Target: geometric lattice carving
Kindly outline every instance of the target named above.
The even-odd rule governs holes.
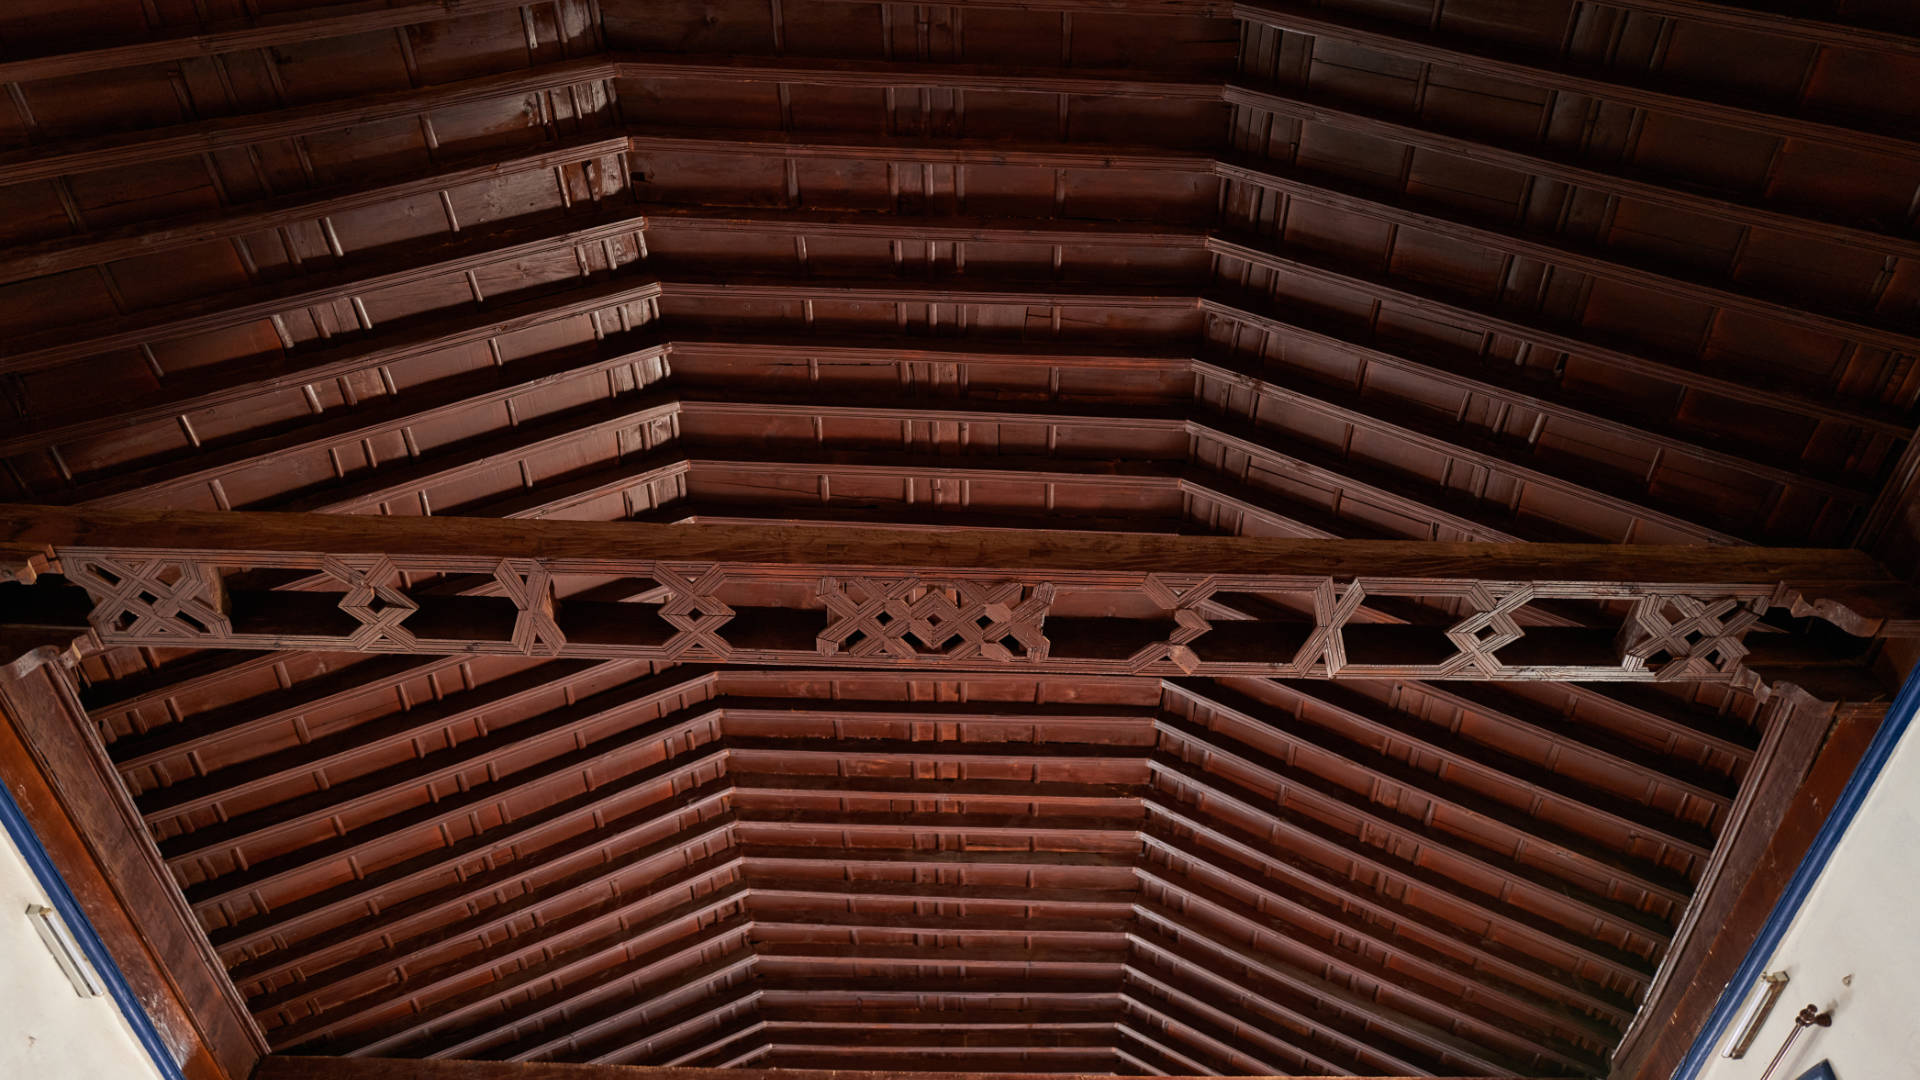
[[[494,577],[507,597],[513,601],[518,609],[512,640],[516,647],[526,655],[554,656],[565,646],[565,637],[557,624],[551,574],[542,562],[528,559],[505,559],[494,569]]]
[[[822,655],[891,656],[906,659],[933,656],[957,662],[977,657],[996,661],[1045,660],[1050,646],[1042,627],[1055,595],[1054,585],[1041,582],[1029,588],[1017,582],[936,581],[912,577],[862,577],[820,579],[818,593],[832,620],[815,640]]]
[[[349,639],[356,650],[412,652],[418,649],[416,638],[402,624],[419,606],[397,586],[401,576],[389,559],[383,556],[365,557],[328,557],[321,565],[321,571],[347,585],[347,592],[338,607],[359,620],[361,626]]]
[[[1188,645],[1213,627],[1208,615],[1211,598],[1218,588],[1218,578],[1210,577],[1183,589],[1176,587],[1160,576],[1148,574],[1142,588],[1150,599],[1169,612],[1177,626],[1167,640],[1145,647],[1128,659],[1130,671],[1140,672],[1162,660],[1168,660],[1185,673],[1191,674],[1199,668],[1199,658]]]
[[[1920,606],[1896,582],[1874,592],[1875,569],[1844,552],[1768,554],[1645,548],[1653,574],[1637,578],[1634,563],[1557,546],[1491,545],[1470,550],[1346,542],[1229,540],[1193,548],[1159,541],[1115,541],[1115,549],[1060,547],[1054,538],[1009,541],[983,557],[977,540],[780,537],[771,541],[730,528],[549,523],[558,541],[532,543],[521,525],[463,521],[456,540],[402,518],[372,524],[331,515],[313,527],[320,549],[288,543],[285,515],[260,516],[253,537],[230,537],[227,525],[255,515],[177,515],[133,528],[110,517],[58,526],[65,511],[41,510],[48,533],[83,531],[119,541],[108,547],[36,538],[31,517],[14,534],[93,596],[92,630],[103,642],[205,647],[461,653],[813,666],[829,656],[850,667],[1019,664],[1090,674],[1280,678],[1691,681],[1757,686],[1743,639],[1772,607],[1886,625],[1920,637]],[[658,583],[660,624],[589,594],[561,603],[555,582],[587,578]],[[502,606],[407,587],[414,579],[473,579],[514,605],[510,632],[496,616]],[[1806,655],[1856,663],[1845,647],[1797,630]],[[1328,565],[1371,563],[1403,573],[1355,574]],[[1607,609],[1626,612],[1623,626],[1597,622]],[[1537,563],[1549,573],[1494,578]],[[334,581],[335,611],[315,603]],[[1459,615],[1436,624],[1436,601]],[[621,628],[628,611],[649,626]]]
[[[1723,597],[1705,601],[1688,595],[1656,594],[1636,599],[1622,628],[1620,643],[1624,666],[1629,670],[1648,670],[1658,656],[1668,658],[1655,669],[1656,681],[1697,680],[1736,672],[1748,651],[1740,637],[1760,620],[1768,602]]]
[[[659,616],[680,631],[667,644],[667,655],[677,660],[700,658],[724,660],[732,656],[732,649],[717,631],[735,617],[734,610],[714,595],[727,577],[721,568],[705,564],[674,564],[655,564],[651,577],[671,594],[659,608]]]
[[[1447,630],[1447,637],[1460,649],[1460,655],[1447,664],[1449,671],[1460,671],[1469,668],[1489,676],[1502,666],[1494,654],[1499,649],[1521,638],[1524,633],[1512,614],[1533,599],[1534,591],[1530,586],[1513,587],[1496,598],[1485,585],[1475,583],[1464,593],[1476,610]]]
[[[84,559],[70,560],[65,569],[71,580],[86,589],[96,602],[90,619],[104,641],[123,637],[161,644],[175,641],[183,645],[197,644],[197,639],[221,638],[231,633],[217,568],[205,564],[161,558],[91,555]]]

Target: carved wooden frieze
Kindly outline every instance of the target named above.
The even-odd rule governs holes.
[[[286,528],[290,515],[204,515],[209,525],[256,522],[253,533],[190,546],[168,532],[182,517],[116,533],[62,511],[76,540],[56,538],[44,548],[67,584],[10,587],[83,590],[93,607],[82,629],[108,645],[637,658],[678,662],[980,669],[1008,665],[1090,673],[1419,679],[1701,681],[1754,685],[1751,635],[1767,630],[1769,656],[1809,649],[1796,663],[1827,664],[1838,634],[1805,634],[1798,622],[1823,617],[1849,633],[1905,634],[1915,627],[1899,588],[1860,580],[1876,570],[1850,553],[1652,548],[1611,555],[1563,545],[1384,545],[1304,541],[1061,541],[1048,534],[901,535],[804,530],[774,537],[711,526],[594,526],[457,521],[465,536],[447,540],[418,523],[311,517],[310,532]],[[30,525],[1,540],[32,540]]]

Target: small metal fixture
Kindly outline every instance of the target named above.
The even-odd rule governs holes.
[[[82,997],[96,997],[105,993],[105,987],[68,927],[55,909],[40,904],[28,904],[26,913],[54,959],[70,981],[78,995]]]
[[[1807,1004],[1794,1018],[1794,1027],[1759,1080],[1770,1080],[1776,1069],[1803,1032],[1813,1026],[1828,1027],[1832,1024],[1832,1010],[1821,1012],[1816,1004]]]
[[[1784,970],[1762,974],[1758,991],[1751,996],[1735,1025],[1733,1038],[1723,1052],[1723,1058],[1738,1059],[1745,1055],[1789,981],[1789,976]]]

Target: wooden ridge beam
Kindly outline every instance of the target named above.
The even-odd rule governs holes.
[[[62,53],[51,52],[0,61],[0,83],[28,82],[166,62],[200,58],[279,45],[368,33],[525,7],[528,0],[419,0],[390,6],[377,3],[349,3],[312,6],[292,13],[241,20],[223,20],[189,28],[167,28],[145,40]]]
[[[1819,121],[1796,115],[1762,110],[1693,92],[1682,94],[1642,81],[1628,81],[1604,71],[1530,63],[1517,52],[1466,41],[1443,45],[1439,37],[1410,32],[1406,23],[1341,14],[1284,0],[1237,1],[1233,13],[1239,20],[1317,37],[1325,36],[1416,61],[1453,67],[1562,93],[1579,94],[1634,107],[1784,138],[1815,142],[1903,160],[1920,160],[1920,142],[1892,133]]]

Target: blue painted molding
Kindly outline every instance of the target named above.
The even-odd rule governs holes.
[[[1689,1051],[1674,1074],[1673,1080],[1695,1080],[1722,1040],[1735,1015],[1755,985],[1913,719],[1920,706],[1920,669],[1916,669],[1895,699],[1883,723],[1767,919],[1735,975],[1731,979]],[[1833,1080],[1832,1070],[1824,1062],[1806,1075],[1805,1080]]]
[[[77,902],[22,811],[4,784],[0,784],[0,820],[39,884],[100,977],[136,1037],[164,1080],[185,1080],[185,1076],[144,1008],[139,1004],[125,978]]]

